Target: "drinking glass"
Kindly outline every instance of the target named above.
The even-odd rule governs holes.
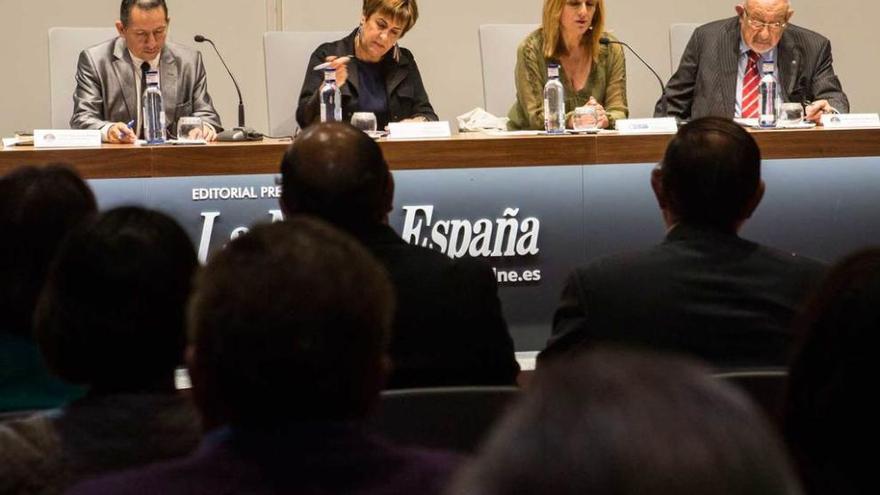
[[[200,117],[192,116],[187,117],[183,117],[178,120],[177,131],[178,140],[197,140],[205,138],[204,128],[202,120]]]
[[[787,127],[798,126],[803,122],[804,112],[803,106],[800,103],[792,102],[781,104],[777,127]]]
[[[351,119],[351,124],[355,127],[369,135],[375,134],[377,130],[377,122],[376,117],[373,113],[367,112],[354,112]]]
[[[573,119],[573,127],[575,131],[589,131],[597,129],[598,125],[598,116],[596,107],[593,105],[584,105],[586,106],[577,107],[574,112]]]

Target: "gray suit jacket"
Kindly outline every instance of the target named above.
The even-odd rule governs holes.
[[[71,129],[98,129],[110,122],[128,122],[137,118],[139,104],[131,57],[123,37],[118,37],[84,50],[79,57],[76,79],[77,85],[74,95],[74,111],[70,121]],[[160,82],[167,122],[172,135],[176,134],[176,123],[179,118],[187,116],[197,116],[221,131],[220,120],[207,91],[206,72],[199,52],[188,47],[168,42],[163,49],[159,66]]]
[[[734,17],[702,25],[696,29],[685,50],[678,69],[668,83],[666,89],[667,111],[665,115],[659,100],[655,108],[655,116],[673,116],[686,121],[706,116],[733,117],[735,111],[739,48],[741,39],[739,17]],[[777,67],[783,101],[799,102],[826,99],[835,108],[844,113],[849,112],[849,102],[833,69],[830,41],[817,33],[794,25],[788,25],[777,46]]]

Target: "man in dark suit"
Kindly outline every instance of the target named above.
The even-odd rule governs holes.
[[[806,119],[818,122],[822,114],[836,110],[842,113],[849,113],[849,102],[833,69],[830,41],[821,35],[789,23],[793,13],[789,0],[747,0],[736,7],[737,17],[713,22],[697,28],[686,47],[678,69],[667,84],[664,110],[662,97],[655,108],[655,117],[673,116],[685,120],[709,116],[757,118],[757,85],[765,71],[774,68],[782,101],[804,103]]]
[[[181,117],[198,116],[206,123],[203,134],[189,136],[193,138],[203,137],[209,141],[215,139],[217,130],[221,129],[220,119],[207,92],[206,72],[199,52],[183,45],[166,42],[169,20],[165,0],[121,0],[120,19],[116,23],[118,37],[85,50],[80,54],[76,77],[77,85],[74,95],[74,111],[69,124],[74,129],[101,129],[104,142],[117,143],[133,143],[143,129],[142,104],[146,70],[158,70],[166,120],[172,135],[176,134],[176,123]],[[134,121],[134,127],[130,129],[127,123]]]
[[[754,139],[732,120],[709,116],[684,125],[668,146],[663,160],[652,173],[651,183],[668,230],[665,241],[647,250],[599,259],[575,271],[568,279],[555,317],[552,337],[539,357],[541,361],[604,341],[688,353],[721,367],[785,365],[792,342],[790,323],[806,294],[825,270],[821,263],[789,253],[778,251],[741,238],[736,233],[761,202],[765,188],[760,176],[760,152]]]
[[[193,383],[193,397],[209,433],[191,456],[87,482],[69,491],[74,494],[164,494],[173,495],[318,493],[323,494],[439,494],[459,459],[449,454],[397,447],[366,432],[362,421],[375,401],[388,368],[386,350],[393,309],[393,292],[386,272],[356,240],[321,221],[300,217],[279,223],[258,226],[217,253],[199,275],[189,309],[191,341],[187,359]]]
[[[460,385],[513,384],[519,371],[514,355],[513,344],[501,311],[495,278],[488,267],[473,260],[452,260],[439,252],[406,243],[387,225],[387,216],[393,207],[394,181],[378,145],[364,133],[346,124],[315,124],[300,135],[286,154],[281,165],[282,181],[281,205],[285,214],[308,213],[326,220],[354,235],[378,258],[388,271],[396,291],[398,301],[390,349],[393,368],[388,388]]]

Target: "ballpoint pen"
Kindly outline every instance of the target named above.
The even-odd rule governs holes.
[[[345,55],[335,58],[334,60],[320,64],[314,67],[313,70],[320,71],[330,67],[332,63],[336,62],[343,63],[348,63],[353,56],[354,55]]]

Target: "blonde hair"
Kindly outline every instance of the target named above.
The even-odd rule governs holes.
[[[415,24],[418,18],[418,8],[416,0],[364,0],[362,12],[363,16],[368,19],[377,12],[383,15],[393,18],[395,22],[401,26],[402,30],[401,37],[407,33]]]
[[[543,29],[544,58],[549,59],[556,59],[567,53],[561,34],[561,27],[560,22],[562,11],[568,0],[544,0],[542,25]],[[599,41],[604,31],[604,0],[596,0],[596,9],[592,19],[591,28],[582,37],[581,43],[591,55],[593,60],[598,58],[600,47]]]

